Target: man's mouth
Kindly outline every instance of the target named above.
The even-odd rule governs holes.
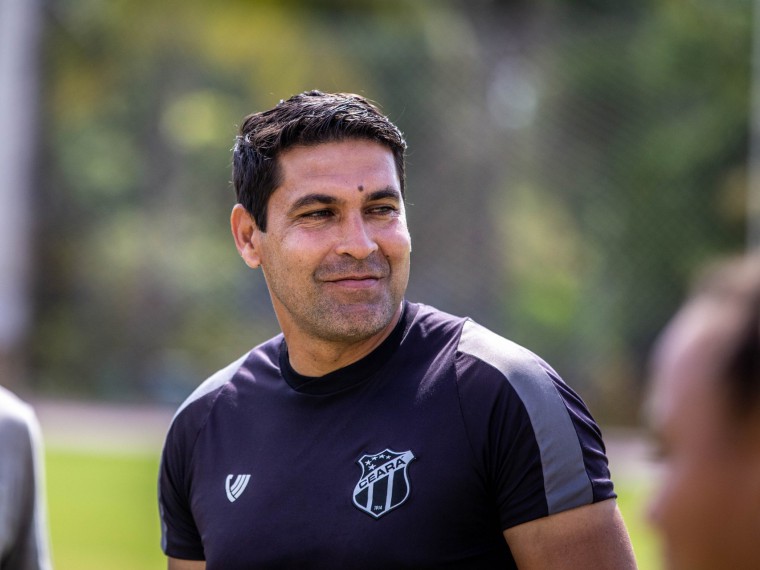
[[[367,275],[357,276],[352,275],[350,276],[343,276],[330,279],[330,281],[338,282],[347,281],[376,281],[380,279],[380,276],[371,275]]]

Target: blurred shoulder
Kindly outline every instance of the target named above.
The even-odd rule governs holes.
[[[36,424],[36,416],[31,406],[12,392],[0,386],[0,426],[12,425],[27,426],[31,424]]]
[[[30,458],[36,449],[41,449],[41,430],[35,413],[32,406],[5,388],[0,387],[0,455],[19,458],[24,456]],[[17,467],[27,464],[16,462]]]

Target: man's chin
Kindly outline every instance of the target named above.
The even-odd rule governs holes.
[[[390,327],[395,315],[395,308],[391,308],[386,303],[379,307],[375,304],[352,304],[348,305],[336,305],[324,322],[326,334],[335,340],[359,342],[380,334]]]

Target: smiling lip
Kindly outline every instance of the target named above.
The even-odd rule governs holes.
[[[382,277],[371,275],[360,275],[358,276],[348,276],[326,280],[326,283],[336,285],[347,288],[356,289],[362,289],[374,286]]]

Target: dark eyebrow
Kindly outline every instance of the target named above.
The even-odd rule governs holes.
[[[386,199],[390,198],[397,201],[401,201],[401,195],[399,190],[391,186],[386,187],[372,192],[367,196],[367,201],[373,201]]]
[[[294,212],[302,208],[315,205],[333,205],[338,201],[335,197],[328,195],[315,193],[306,195],[300,198],[293,203],[289,209],[289,212]]]

